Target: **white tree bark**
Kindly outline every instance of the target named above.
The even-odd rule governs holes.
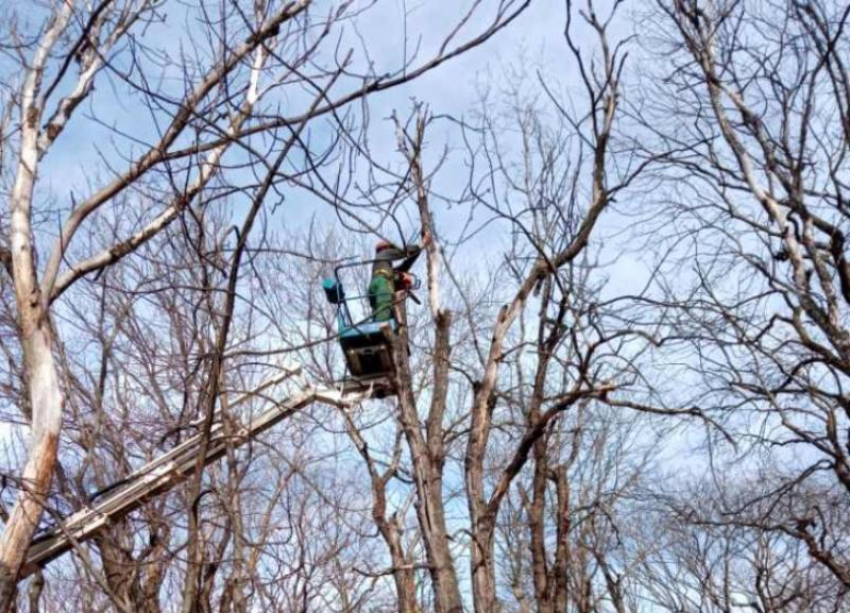
[[[31,429],[29,455],[22,473],[22,482],[13,508],[0,540],[0,611],[7,611],[14,599],[16,581],[27,549],[43,512],[44,498],[49,488],[56,460],[64,399],[52,351],[54,339],[45,297],[40,291],[36,274],[31,223],[31,207],[39,155],[38,146],[39,124],[42,112],[38,105],[38,96],[48,56],[71,15],[72,3],[68,1],[59,7],[38,46],[22,89],[20,155],[10,202],[10,249],[18,319],[31,413]]]

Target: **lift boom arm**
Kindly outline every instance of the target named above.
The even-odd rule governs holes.
[[[170,490],[193,473],[202,445],[202,434],[198,433],[165,454],[147,464],[104,493],[96,502],[73,513],[34,541],[30,547],[20,579],[25,578],[47,563],[92,537],[99,531],[161,493]],[[205,466],[222,457],[229,448],[237,448],[311,403],[319,402],[343,408],[385,392],[390,383],[382,378],[365,382],[348,382],[332,388],[314,388],[308,384],[303,384],[294,392],[244,423],[234,424],[229,433],[218,415],[211,429],[204,462]],[[232,401],[229,406],[233,408],[260,394],[298,372],[289,371],[263,383],[252,391]]]

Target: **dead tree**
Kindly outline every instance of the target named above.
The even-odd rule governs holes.
[[[850,146],[847,52],[850,47],[848,7],[826,2],[795,3],[703,2],[657,2],[659,27],[647,31],[663,58],[650,73],[655,84],[640,114],[648,147],[671,155],[659,192],[666,226],[657,234],[688,245],[687,253],[675,246],[663,256],[669,273],[684,263],[688,272],[668,281],[651,300],[664,311],[671,334],[692,352],[690,363],[700,375],[699,402],[725,421],[740,447],[719,452],[724,468],[743,475],[760,471],[757,454],[764,453],[780,467],[775,474],[772,511],[757,521],[749,510],[766,510],[757,497],[726,509],[752,528],[783,532],[803,543],[814,561],[824,565],[843,585],[850,585],[850,563],[841,535],[809,493],[818,489],[824,498],[837,501],[835,488],[849,492],[847,376],[850,372],[847,313],[850,296],[845,237],[848,229],[846,157]]]
[[[329,60],[316,73],[304,74],[301,68],[316,58],[353,7],[346,2],[323,14],[310,2],[255,2],[253,14],[244,14],[236,3],[224,2],[212,9],[207,3],[177,9],[201,25],[185,41],[197,51],[196,60],[184,56],[174,61],[185,89],[156,85],[159,61],[138,34],[155,29],[168,18],[162,3],[130,0],[78,6],[71,2],[54,2],[34,10],[25,22],[11,15],[3,35],[4,48],[12,49],[19,65],[4,74],[3,165],[14,178],[6,193],[9,204],[3,260],[14,288],[27,401],[22,407],[31,427],[30,452],[19,477],[19,493],[0,541],[0,608],[5,610],[11,602],[24,551],[38,525],[55,468],[66,395],[64,377],[54,354],[63,332],[53,316],[54,308],[80,279],[89,279],[118,263],[182,217],[196,202],[214,200],[224,187],[228,155],[238,164],[261,164],[251,142],[263,134],[275,141],[275,154],[284,160],[306,125],[374,92],[401,85],[490,38],[520,14],[529,2],[499,3],[494,19],[464,41],[452,29],[433,56],[414,64],[406,58],[387,74],[374,74],[370,65],[360,70],[356,51]],[[92,176],[93,189],[83,198],[71,197],[61,211],[58,236],[41,224],[46,212],[39,189],[47,153],[61,149],[69,124],[85,125],[85,117],[78,111],[88,102],[99,105],[96,83],[105,91],[111,83],[126,88],[141,110],[149,116],[155,137],[128,137],[119,125],[113,133],[118,141],[115,161],[107,165],[105,182]],[[81,230],[114,213],[123,197],[143,202],[148,214],[121,222],[96,251],[82,252],[78,239]],[[305,86],[313,94],[284,116],[269,113],[277,88]],[[216,403],[216,369],[206,392],[209,408]],[[272,165],[270,184],[281,182],[280,163]],[[482,7],[477,4],[458,19],[465,23]],[[32,24],[31,33],[17,29],[21,23]],[[270,189],[257,186],[256,197]],[[345,72],[345,83],[336,81]]]
[[[607,161],[617,109],[623,59],[620,45],[610,45],[607,30],[614,14],[601,21],[594,12],[583,14],[588,28],[596,34],[601,61],[597,72],[584,59],[572,36],[572,6],[568,4],[567,43],[583,74],[589,108],[582,119],[574,119],[560,106],[568,145],[549,135],[537,125],[517,117],[527,141],[544,143],[542,151],[526,152],[524,175],[514,177],[501,149],[500,127],[484,119],[482,156],[489,171],[471,186],[469,200],[508,224],[518,237],[501,274],[515,284],[490,327],[471,323],[481,315],[471,311],[453,312],[445,305],[446,286],[454,282],[439,226],[439,215],[432,210],[430,178],[422,159],[428,117],[419,115],[407,124],[399,124],[399,145],[408,163],[405,188],[418,213],[423,236],[433,237],[426,247],[430,343],[429,404],[421,420],[407,353],[407,331],[403,327],[395,353],[399,398],[399,419],[407,440],[417,501],[417,515],[427,557],[437,612],[456,613],[462,609],[456,558],[452,551],[451,525],[446,519],[445,468],[448,442],[460,437],[463,454],[464,495],[470,522],[462,529],[468,539],[472,601],[477,612],[499,611],[494,553],[497,519],[512,484],[532,458],[539,441],[564,413],[584,402],[603,401],[620,387],[601,373],[607,369],[597,362],[596,352],[605,353],[623,332],[600,333],[598,338],[584,339],[570,309],[582,288],[570,284],[568,270],[586,258],[594,228],[614,195],[627,186],[644,166],[637,163],[620,176],[613,177]],[[502,447],[494,466],[492,441],[502,418],[500,407],[512,393],[503,383],[504,367],[525,344],[522,332],[515,334],[515,326],[525,311],[538,304],[541,329],[534,389],[524,409],[524,427]],[[449,398],[457,383],[452,381],[452,371],[464,372],[472,402],[461,418],[464,428],[446,421]],[[468,354],[481,363],[473,370],[461,365],[458,343],[452,339],[461,325],[466,326],[465,342],[473,342]],[[551,373],[561,369],[558,380],[561,385],[554,394],[546,384]],[[522,204],[495,199],[502,185]],[[576,186],[587,185],[588,203],[580,202]],[[565,347],[576,352],[574,363],[559,353]],[[542,168],[532,168],[538,152]]]

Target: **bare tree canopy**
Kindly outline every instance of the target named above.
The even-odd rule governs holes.
[[[451,613],[834,613],[850,610],[850,278],[845,236],[850,229],[850,7],[822,0],[466,0],[452,3],[403,0],[41,0],[0,4],[0,186],[6,206],[0,218],[0,432],[4,451],[0,477],[0,611]]]

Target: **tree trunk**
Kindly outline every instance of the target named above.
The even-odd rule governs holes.
[[[483,517],[473,518],[471,562],[473,602],[476,613],[497,613],[502,610],[496,597],[494,565],[494,538],[495,516],[486,513]]]
[[[532,497],[528,510],[531,552],[532,574],[538,613],[553,613],[552,603],[549,592],[548,575],[548,567],[546,555],[545,530],[545,504],[547,472],[548,467],[544,440],[540,439],[535,443],[534,452],[535,459],[532,486]]]
[[[400,331],[392,350],[396,369],[399,406],[401,424],[409,447],[414,469],[414,478],[417,496],[415,505],[417,516],[424,542],[434,595],[436,613],[463,613],[463,608],[459,586],[450,548],[450,541],[445,519],[443,498],[442,475],[443,460],[440,443],[435,439],[426,440],[421,431],[415,399],[411,385],[411,375],[408,354],[408,337],[403,299],[397,301],[399,311]]]
[[[396,588],[398,609],[399,613],[417,613],[415,576],[414,571],[404,554],[400,532],[395,525],[388,525],[385,535],[391,554],[391,560],[394,570],[393,575],[394,583]]]
[[[14,599],[15,585],[29,545],[40,521],[56,462],[64,401],[52,350],[54,340],[47,309],[47,298],[41,293],[36,276],[34,248],[30,221],[32,198],[38,155],[36,142],[38,131],[38,113],[32,100],[25,100],[23,108],[30,111],[22,125],[20,162],[11,198],[10,241],[13,276],[27,389],[31,413],[31,434],[28,458],[23,471],[21,487],[0,541],[0,611],[7,611]],[[38,87],[32,83],[26,90],[33,93]]]

